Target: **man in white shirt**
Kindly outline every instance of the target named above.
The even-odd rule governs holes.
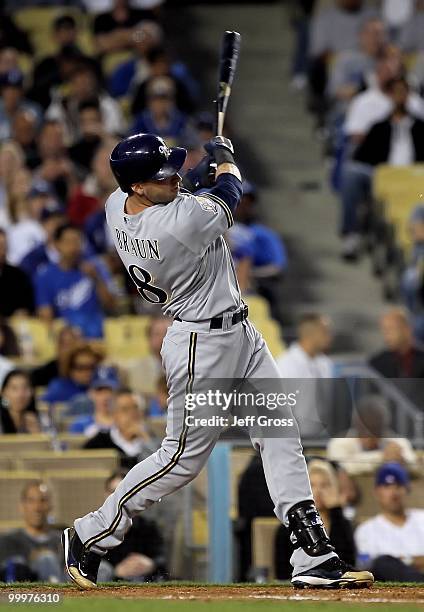
[[[320,437],[323,433],[323,426],[326,421],[325,410],[330,408],[329,397],[330,385],[324,381],[333,377],[333,364],[325,353],[330,348],[332,341],[331,325],[329,319],[319,314],[312,313],[303,315],[297,328],[298,338],[297,342],[293,342],[287,351],[276,360],[282,379],[296,379],[296,383],[287,383],[291,391],[298,392],[298,399],[294,411],[303,438],[308,437]]]
[[[342,210],[341,231],[343,238],[342,256],[349,261],[355,261],[359,255],[360,239],[360,226],[358,212],[359,206],[370,201],[372,181],[375,168],[380,164],[389,164],[395,166],[405,166],[424,161],[424,150],[421,146],[423,139],[424,124],[422,119],[424,108],[424,100],[411,93],[408,83],[403,77],[396,77],[387,83],[384,90],[371,90],[363,95],[362,102],[360,95],[352,104],[354,109],[347,118],[346,131],[352,143],[358,145],[351,160],[346,161],[343,168],[341,184],[341,198]]]
[[[395,432],[389,429],[390,417],[389,406],[385,398],[376,394],[371,394],[362,397],[355,409],[353,417],[353,427],[342,437],[332,438],[327,447],[327,459],[338,462],[351,476],[355,475],[373,472],[378,465],[389,462],[397,462],[407,466],[410,471],[417,471],[417,459],[416,454],[409,440],[395,436]]]
[[[399,463],[388,463],[380,467],[376,475],[376,483],[375,492],[381,511],[378,515],[364,522],[356,529],[355,540],[359,556],[364,562],[368,559],[373,569],[376,580],[385,581],[418,582],[424,582],[424,510],[418,509],[406,509],[406,500],[409,488],[409,478],[407,472]]]
[[[402,70],[401,58],[393,55],[378,62],[375,73],[373,77],[374,85],[354,98],[349,106],[344,126],[345,135],[355,144],[360,143],[373,125],[387,117],[393,109],[395,104],[387,89],[392,80],[398,77]],[[424,119],[424,99],[414,92],[410,91],[407,98],[406,107],[407,111],[418,118]]]

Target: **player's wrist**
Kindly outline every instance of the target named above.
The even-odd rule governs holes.
[[[240,171],[233,161],[232,163],[225,162],[217,166],[216,177],[217,179],[220,175],[225,174],[230,174],[234,176],[241,181],[242,180]]]
[[[215,151],[214,152],[214,157],[218,167],[222,164],[231,164],[235,165],[235,162],[233,154],[229,149],[222,147],[216,147]]]

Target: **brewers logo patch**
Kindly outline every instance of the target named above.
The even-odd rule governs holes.
[[[212,201],[208,198],[207,197],[197,196],[197,199],[202,209],[213,214],[218,214],[218,208],[216,203]]]

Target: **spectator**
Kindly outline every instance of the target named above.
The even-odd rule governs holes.
[[[332,386],[329,381],[333,376],[333,366],[331,361],[325,354],[330,348],[332,341],[330,321],[321,315],[312,313],[303,315],[297,328],[298,340],[290,345],[289,349],[276,360],[282,378],[287,379],[285,386],[288,392],[300,394],[299,399],[294,408],[294,414],[297,420],[302,437],[316,438],[329,435],[328,426],[332,427],[334,416],[332,412]],[[294,382],[288,380],[293,378]]]
[[[409,221],[409,232],[411,237],[412,247],[406,267],[402,274],[401,283],[401,290],[404,302],[414,320],[414,332],[419,341],[424,342],[424,205],[418,204],[411,214]]]
[[[153,396],[156,392],[158,382],[163,374],[162,362],[160,353],[162,345],[164,339],[168,328],[172,323],[171,319],[160,315],[151,318],[150,323],[146,331],[148,342],[148,346],[149,354],[140,359],[136,359],[129,363],[127,368],[128,376],[128,383],[130,388],[139,393]]]
[[[49,385],[52,380],[60,376],[59,367],[60,357],[67,353],[67,351],[81,339],[81,335],[79,329],[67,325],[63,325],[57,335],[57,340],[55,358],[31,371],[31,379],[33,387],[45,387]]]
[[[7,47],[0,48],[0,74],[2,75],[14,70],[19,70],[19,54],[16,48],[5,46]]]
[[[40,108],[35,103],[28,100],[24,97],[23,76],[21,70],[12,70],[0,76],[0,141],[10,138],[12,134],[12,126],[16,113],[20,110],[26,110],[31,111],[37,118],[38,123],[41,118]]]
[[[144,19],[150,19],[154,18],[154,13],[150,11],[145,11],[133,8],[129,4],[128,0],[114,0],[113,5],[108,12],[97,15],[94,21],[93,28],[95,39],[96,47],[101,54],[105,54],[132,48],[133,41],[138,35],[138,29]]]
[[[115,548],[109,551],[102,560],[99,570],[99,579],[103,581],[116,580],[125,580],[133,582],[145,582],[162,581],[167,575],[164,553],[164,542],[160,530],[155,522],[140,515],[134,518],[130,529],[126,534],[125,541]],[[106,497],[113,493],[127,473],[123,471],[112,474],[105,483]]]
[[[184,65],[180,63],[176,64],[172,64],[166,50],[162,47],[156,47],[149,50],[146,55],[149,69],[149,76],[135,89],[133,100],[131,106],[131,112],[135,115],[146,108],[146,103],[147,93],[151,80],[160,77],[167,77],[173,81],[175,92],[175,99],[176,105],[181,112],[189,114],[193,112],[195,108],[196,98],[196,86],[193,82]]]
[[[148,57],[149,52],[162,44],[163,38],[163,32],[161,27],[157,22],[146,20],[137,25],[137,35],[132,37],[131,43],[134,49],[134,57],[118,65],[111,74],[109,82],[109,91],[113,97],[121,97],[136,91],[137,87],[147,79],[151,74],[151,68],[149,64]]]
[[[38,433],[40,430],[40,426],[34,400],[34,393],[29,376],[25,371],[15,369],[7,373],[5,377],[1,388],[0,407],[0,428],[3,433]]]
[[[16,111],[13,118],[11,134],[11,139],[19,145],[25,157],[25,163],[26,167],[32,170],[35,168],[39,161],[36,140],[37,132],[39,127],[38,122],[38,117],[32,109],[27,109],[23,108]]]
[[[356,529],[355,540],[360,558],[368,561],[376,580],[383,581],[410,582],[424,582],[424,510],[416,509],[407,509],[407,496],[409,489],[409,478],[405,469],[397,463],[387,463],[379,468],[376,475],[375,486],[375,493],[380,509],[380,514],[364,522]]]
[[[331,68],[328,91],[330,98],[340,103],[339,110],[346,109],[346,103],[362,90],[372,85],[372,76],[375,72],[377,62],[383,55],[387,42],[387,36],[383,20],[376,18],[363,22],[359,37],[359,50],[351,49],[344,51],[337,55]]]
[[[59,257],[58,263],[51,263],[37,273],[35,280],[36,301],[38,314],[45,321],[50,322],[56,317],[61,317],[71,325],[79,327],[86,338],[98,338],[103,336],[103,308],[110,311],[114,308],[114,297],[108,287],[111,281],[107,271],[98,261],[82,260],[83,248],[81,231],[71,225],[64,225],[57,229],[54,238]]]
[[[0,304],[0,316],[8,317],[14,315],[28,315],[34,311],[34,300],[33,289],[29,278],[23,270],[11,265],[7,261],[7,239],[5,231],[0,228],[0,293],[1,297]]]
[[[347,432],[343,438],[333,438],[329,443],[327,449],[327,458],[338,462],[351,475],[372,472],[378,464],[390,461],[401,462],[411,470],[415,470],[417,465],[417,458],[410,442],[405,438],[398,437],[389,427],[390,423],[390,417],[389,406],[383,397],[376,395],[364,396],[359,402],[353,416],[353,428]]]
[[[325,317],[319,314],[311,313],[302,316],[297,329],[298,340],[290,345],[289,349],[276,361],[283,378],[332,378],[333,366],[331,361],[325,354],[330,348],[332,340],[330,321]]]
[[[151,133],[159,135],[166,140],[169,145],[172,142],[178,142],[187,137],[187,117],[177,109],[175,98],[176,94],[174,82],[168,77],[157,77],[150,80],[146,91],[147,103],[146,109],[137,115],[131,130],[131,134],[142,133]]]
[[[82,434],[91,438],[95,436],[100,432],[108,432],[113,424],[113,418],[112,413],[115,396],[115,392],[118,387],[118,381],[107,368],[103,375],[101,368],[91,383],[86,397],[81,398],[79,402],[77,397],[73,402],[71,409],[73,411],[79,408],[82,403],[87,414],[83,414],[75,419],[69,426],[69,433]]]
[[[23,527],[1,535],[0,540],[0,572],[1,580],[5,580],[7,573],[13,572],[15,581],[46,582],[63,582],[64,578],[62,558],[61,535],[60,530],[52,528],[49,524],[49,518],[52,508],[51,494],[46,484],[40,480],[33,480],[26,484],[21,493],[21,500],[19,509],[24,523]]]
[[[336,0],[334,6],[318,12],[313,16],[311,24],[309,83],[312,98],[310,104],[311,109],[321,115],[325,109],[325,102],[324,95],[327,84],[327,65],[334,55],[347,50],[357,50],[359,45],[359,33],[363,24],[375,15],[375,11],[368,7],[363,0]]]
[[[75,65],[76,61],[83,61],[89,63],[100,74],[100,68],[95,60],[84,55],[78,47],[77,41],[78,33],[77,23],[72,15],[66,14],[61,14],[54,19],[52,23],[52,37],[56,45],[57,50],[55,54],[46,57],[36,64],[33,71],[32,81],[33,85],[29,93],[29,97],[37,101],[45,109],[49,106],[51,99],[55,94],[55,90],[61,85],[66,82],[69,76],[69,68]]]
[[[236,221],[248,227],[253,237],[253,251],[251,272],[257,293],[265,298],[269,303],[272,317],[281,323],[283,322],[281,307],[283,300],[281,291],[284,278],[284,273],[288,265],[288,260],[285,245],[278,234],[260,221],[257,209],[257,192],[255,186],[248,181],[243,181],[243,196],[235,214]]]
[[[410,324],[407,313],[401,308],[392,308],[381,317],[380,324],[383,337],[386,347],[386,349],[372,356],[369,363],[375,369],[382,375],[388,378],[394,379],[399,378],[411,378],[420,379],[424,378],[424,352],[414,341],[411,324]]]
[[[68,214],[71,222],[78,226],[82,226],[91,215],[101,210],[104,217],[104,205],[111,192],[117,188],[117,184],[110,167],[110,153],[117,142],[107,139],[96,151],[94,155],[91,167],[91,171],[82,185],[77,187],[71,196],[68,205]]]
[[[393,109],[389,116],[382,121],[372,126],[369,132],[357,148],[352,162],[346,164],[343,173],[341,190],[342,212],[343,258],[349,261],[355,261],[358,257],[360,245],[358,214],[359,205],[370,199],[374,168],[380,164],[386,163],[395,166],[406,166],[416,162],[424,161],[424,123],[421,119],[417,119],[408,109],[408,101],[410,94],[408,83],[404,78],[394,79],[386,88],[393,104]]]
[[[59,259],[59,254],[55,247],[54,237],[55,233],[59,227],[66,223],[66,217],[62,209],[57,203],[53,201],[46,207],[42,210],[40,220],[45,238],[43,242],[31,250],[24,256],[19,265],[20,269],[27,273],[30,278],[34,278],[38,271],[50,263],[57,263]]]
[[[60,121],[52,120],[45,120],[39,133],[37,142],[39,158],[39,164],[36,168],[36,175],[50,184],[56,195],[63,204],[67,203],[68,195],[72,188],[77,182],[77,177],[76,170],[69,157],[65,141],[65,131],[64,126]]]
[[[147,457],[158,448],[158,442],[151,438],[147,430],[146,423],[140,403],[136,395],[129,390],[124,389],[117,392],[113,413],[113,424],[109,431],[100,431],[85,443],[84,448],[91,449],[95,448],[112,449],[116,449],[120,453],[122,466],[129,468],[133,467],[136,463]]]
[[[8,236],[8,255],[12,264],[19,265],[27,254],[44,243],[46,239],[46,236],[41,222],[44,211],[55,205],[54,195],[50,186],[46,181],[39,179],[34,182],[27,196],[25,203],[25,208],[21,213],[21,219],[9,229]]]
[[[101,87],[98,76],[90,63],[81,61],[69,77],[68,88],[69,93],[65,96],[58,97],[52,101],[46,112],[46,119],[58,121],[65,126],[67,137],[70,144],[75,143],[80,136],[80,127],[78,123],[80,103],[92,99],[94,93],[98,97],[100,109],[106,132],[114,135],[123,134],[125,130],[124,120],[119,105]]]
[[[388,87],[403,76],[404,70],[400,53],[395,47],[387,51],[385,57],[377,62],[375,74],[372,78],[376,84],[354,97],[348,108],[344,128],[344,132],[350,143],[355,146],[363,140],[373,125],[384,120],[392,112],[394,104],[393,100],[388,94]],[[424,118],[424,103],[421,97],[414,92],[410,92],[407,102],[407,110],[412,114],[420,118]]]
[[[95,348],[87,342],[83,341],[71,344],[69,348],[66,352],[59,354],[59,376],[51,380],[42,399],[47,402],[51,403],[60,402],[69,402],[77,396],[86,393],[104,356],[103,352],[99,348]]]
[[[344,517],[340,492],[336,470],[328,461],[317,459],[308,462],[308,469],[312,492],[316,505],[335,551],[344,562],[352,566],[355,564],[356,553],[352,526],[349,520]],[[294,550],[293,544],[290,540],[288,529],[282,524],[278,529],[275,539],[275,558],[276,578],[283,580],[289,580],[292,574],[292,568],[290,564],[290,558]]]
[[[312,19],[311,36],[311,48],[310,52],[312,57],[320,57],[339,53],[346,50],[351,50],[358,49],[359,43],[359,33],[363,24],[371,18],[375,16],[375,11],[366,6],[366,2],[362,0],[336,0],[335,6],[317,12]]]
[[[78,110],[78,120],[80,136],[74,144],[70,147],[69,152],[70,157],[76,166],[82,167],[84,171],[88,173],[91,167],[94,155],[101,144],[105,136],[105,131],[102,119],[102,115],[98,98],[90,98],[79,103]]]

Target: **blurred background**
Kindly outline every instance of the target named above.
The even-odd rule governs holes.
[[[0,580],[64,581],[58,529],[98,506],[131,467],[156,449],[165,431],[167,390],[160,358],[162,340],[171,321],[141,299],[122,266],[105,227],[104,202],[116,185],[109,167],[109,153],[121,137],[140,132],[158,133],[170,144],[188,148],[185,172],[203,158],[203,144],[213,137],[218,51],[223,31],[236,30],[242,34],[242,49],[226,127],[244,178],[244,196],[227,239],[250,316],[267,341],[282,374],[309,391],[297,410],[315,498],[337,550],[345,561],[372,568],[379,580],[424,581],[424,96],[424,3],[420,0],[295,0],[236,2],[165,0],[4,0],[0,14]],[[291,542],[274,517],[260,462],[243,432],[225,432],[207,467],[192,484],[136,518],[125,542],[102,562],[100,579],[138,581],[176,579],[222,581],[289,579]],[[320,426],[307,427],[307,415],[319,404]]]

